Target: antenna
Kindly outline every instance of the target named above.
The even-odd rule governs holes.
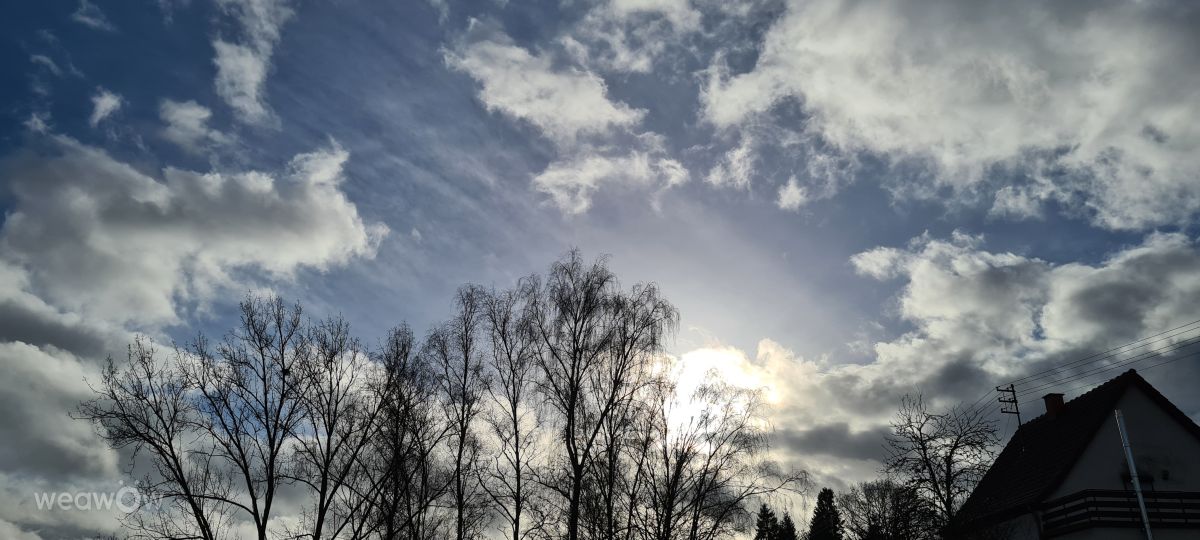
[[[1009,384],[1007,387],[999,386],[995,389],[1003,395],[997,399],[1001,404],[1001,413],[1006,414],[1014,414],[1017,416],[1018,426],[1022,425],[1017,396],[1014,384]],[[1009,397],[1004,397],[1006,395]]]

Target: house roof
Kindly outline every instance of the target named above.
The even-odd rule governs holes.
[[[1200,439],[1200,427],[1132,369],[1066,403],[1054,418],[1044,414],[1020,426],[963,506],[958,515],[960,523],[976,523],[983,524],[1005,519],[1023,513],[1032,506],[1044,500],[1060,485],[1104,422],[1110,421],[1117,402],[1130,387],[1138,387],[1167,413]]]

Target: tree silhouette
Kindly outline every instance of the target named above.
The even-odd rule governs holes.
[[[798,540],[798,537],[795,525],[789,514],[785,512],[783,517],[779,524],[773,540]]]
[[[915,487],[897,483],[889,478],[857,484],[846,492],[838,494],[837,502],[844,519],[847,535],[854,540],[928,540],[936,537],[932,506],[920,497]]]
[[[819,494],[813,516],[811,520],[808,536],[808,540],[843,540],[843,528],[840,515],[835,503],[833,490],[824,487]]]
[[[756,518],[756,524],[754,540],[774,540],[778,526],[778,521],[773,511],[764,503],[761,506]]]
[[[483,486],[491,498],[505,533],[512,540],[521,540],[539,531],[545,520],[536,502],[539,491],[536,485],[536,471],[534,465],[544,454],[537,446],[537,409],[532,402],[534,337],[522,295],[517,289],[490,293],[485,303],[484,315],[487,319],[488,336],[491,347],[489,366],[493,383],[488,390],[493,406],[486,416],[495,449],[493,462]]]
[[[959,405],[940,413],[931,411],[921,396],[904,396],[892,425],[893,433],[887,440],[888,457],[886,463],[887,470],[907,480],[934,509],[935,526],[943,528],[952,522],[960,506],[989,467],[994,457],[994,446],[998,443],[997,424],[986,417],[983,410],[975,410]]]
[[[649,382],[651,363],[661,352],[664,340],[677,324],[678,314],[674,306],[665,300],[654,285],[638,285],[626,292],[621,290],[614,274],[608,269],[603,260],[588,264],[578,251],[572,251],[562,260],[554,264],[546,281],[530,278],[526,292],[537,347],[534,362],[540,373],[539,388],[558,433],[558,442],[564,450],[547,473],[551,478],[542,483],[556,494],[557,514],[566,518],[562,531],[567,540],[577,540],[580,535],[582,510],[587,488],[606,490],[612,486],[595,483],[594,462],[605,449],[605,429],[613,418],[628,410],[628,404]]]
[[[129,537],[215,540],[220,538],[473,539],[488,537],[490,527],[512,540],[717,540],[748,532],[752,515],[747,501],[804,484],[803,472],[785,472],[770,459],[769,428],[762,419],[761,392],[709,377],[689,395],[681,397],[674,360],[662,352],[679,316],[653,283],[621,288],[603,259],[588,264],[575,250],[551,266],[549,274],[531,276],[500,292],[467,285],[455,295],[450,319],[433,327],[420,342],[404,323],[389,332],[373,353],[368,353],[342,317],[312,320],[278,298],[247,297],[240,305],[240,323],[218,344],[201,337],[167,357],[146,338],[136,338],[124,363],[110,361],[90,400],[78,407],[79,417],[92,421],[110,445],[140,459],[141,483],[160,497],[123,519]],[[789,516],[781,529],[773,512],[761,506],[758,540],[796,539]],[[281,500],[301,513],[280,515]],[[686,406],[687,419],[675,417]]]
[[[486,521],[488,496],[479,483],[482,476],[481,459],[482,443],[475,425],[481,412],[488,382],[484,369],[482,338],[486,321],[485,312],[486,292],[478,286],[466,286],[459,289],[455,297],[455,311],[450,319],[433,330],[426,339],[425,352],[428,361],[437,371],[444,412],[448,426],[448,449],[452,457],[450,466],[452,479],[449,489],[454,520],[454,540],[466,540],[477,537]]]

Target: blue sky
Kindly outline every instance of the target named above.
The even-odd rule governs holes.
[[[0,336],[9,363],[30,380],[48,379],[48,361],[78,380],[140,331],[164,341],[226,330],[245,291],[272,291],[302,301],[313,315],[343,313],[368,343],[402,320],[422,329],[444,316],[453,290],[467,281],[505,287],[577,246],[589,257],[605,254],[625,282],[656,281],[682,312],[681,330],[670,351],[684,359],[722,363],[780,388],[776,424],[785,436],[784,453],[831,483],[864,478],[879,465],[870,446],[899,394],[918,388],[947,400],[972,400],[991,386],[1046,365],[1195,320],[1200,278],[1195,239],[1200,188],[1197,8],[1176,2],[959,3],[807,1],[552,1],[178,0],[103,2],[16,2],[0,21],[0,189],[0,285],[11,330]],[[112,479],[112,455],[59,449],[92,465],[71,473],[1,460],[8,486],[19,470],[46,483]],[[1197,382],[1197,371],[1184,362],[1147,373],[1196,418],[1200,402],[1177,391]],[[15,504],[0,510],[0,520],[26,532],[38,523]],[[49,393],[64,404],[82,392],[73,382]],[[28,449],[56,447],[57,439],[30,437]],[[71,444],[86,446],[89,434],[75,430]],[[53,524],[93,531],[107,524]],[[5,390],[5,400],[26,399],[22,390]]]

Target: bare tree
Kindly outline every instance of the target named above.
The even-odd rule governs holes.
[[[930,502],[935,511],[936,525],[944,529],[954,518],[963,501],[986,471],[994,457],[994,447],[999,442],[995,422],[987,418],[981,410],[974,410],[958,405],[943,413],[932,413],[921,396],[904,396],[899,410],[892,424],[893,434],[887,438],[888,456],[886,462],[886,470],[908,480],[919,494]]]
[[[709,379],[682,403],[671,380],[663,344],[676,327],[679,314],[652,284],[622,289],[603,259],[589,264],[575,251],[553,265],[546,277],[531,276],[510,290],[489,293],[474,285],[459,289],[451,318],[418,344],[406,325],[392,330],[375,353],[367,355],[342,318],[306,321],[299,306],[287,306],[278,298],[248,298],[240,304],[240,324],[217,345],[200,336],[169,358],[159,358],[147,340],[136,339],[123,366],[110,361],[93,399],[80,406],[80,416],[93,421],[112,446],[149,457],[145,483],[168,504],[130,515],[126,527],[139,537],[214,540],[230,536],[233,522],[254,527],[254,537],[456,540],[481,537],[486,527],[496,523],[510,539],[715,540],[745,528],[748,501],[782,490],[803,487],[803,474],[782,472],[768,457],[768,426],[760,414],[760,393]],[[300,521],[278,519],[284,492],[304,504]]]
[[[480,484],[480,458],[481,442],[476,431],[476,422],[482,410],[482,399],[488,385],[483,368],[483,349],[480,343],[485,321],[486,291],[476,286],[466,286],[459,289],[455,298],[455,313],[451,319],[432,332],[427,340],[425,348],[430,357],[430,363],[438,369],[438,381],[448,428],[447,442],[451,456],[450,466],[452,479],[449,489],[453,514],[455,540],[466,540],[479,534],[487,516],[487,496]]]
[[[101,436],[115,448],[131,448],[133,455],[149,455],[154,474],[145,474],[142,487],[156,493],[161,503],[156,512],[135,512],[128,515],[125,523],[137,537],[162,538],[195,538],[206,540],[221,538],[230,487],[226,476],[212,465],[212,452],[197,440],[198,435],[193,427],[199,414],[189,396],[189,388],[182,374],[177,350],[175,362],[156,358],[156,350],[148,339],[138,337],[129,348],[127,361],[121,369],[109,358],[98,388],[93,388],[96,398],[80,405],[78,416],[95,423]]]
[[[388,385],[386,380],[372,380],[389,373],[376,368],[349,332],[349,324],[342,318],[332,318],[310,326],[306,336],[307,353],[302,356],[306,361],[299,366],[306,383],[307,392],[301,398],[307,413],[298,427],[294,469],[288,473],[291,480],[309,487],[315,498],[307,520],[305,536],[317,540],[342,536],[344,530],[354,531],[354,518],[371,502],[372,490],[361,490],[362,477],[366,474],[364,456],[378,431],[382,396],[370,391],[372,384]]]
[[[99,399],[84,404],[81,413],[103,426],[104,435],[114,444],[152,452],[156,475],[146,481],[177,503],[189,518],[183,522],[163,515],[138,525],[167,537],[217,538],[220,523],[227,523],[233,513],[242,512],[254,526],[256,538],[265,540],[278,492],[288,481],[288,444],[294,441],[296,429],[309,413],[304,397],[310,388],[302,370],[308,360],[309,348],[304,346],[300,306],[288,307],[278,298],[263,299],[251,297],[240,303],[240,325],[214,350],[201,334],[186,351],[176,351],[174,364],[162,364],[142,341],[136,342],[126,369],[119,371],[110,365],[97,392]]]
[[[185,363],[184,374],[187,385],[194,393],[199,414],[193,417],[193,426],[213,442],[211,458],[230,471],[238,488],[224,502],[249,514],[259,540],[266,540],[273,507],[280,488],[288,482],[286,449],[307,412],[304,396],[308,389],[302,366],[308,361],[309,350],[303,346],[301,310],[300,305],[286,306],[280,298],[263,299],[251,297],[241,303],[240,325],[213,351],[202,335],[195,340],[190,351],[194,361]]]
[[[768,456],[770,432],[763,416],[761,391],[732,385],[709,375],[691,396],[676,396],[679,401],[670,406],[665,402],[657,419],[659,436],[654,438],[654,464],[649,469],[651,498],[648,508],[655,540],[711,540],[743,531],[750,523],[750,502],[780,491],[798,492],[808,485],[808,476],[797,470],[784,470]]]
[[[604,368],[596,379],[597,387],[603,389],[608,397],[608,413],[601,421],[595,455],[589,463],[591,481],[585,494],[588,498],[589,529],[592,538],[617,539],[628,538],[632,533],[632,511],[640,491],[642,478],[636,465],[644,460],[644,438],[637,435],[634,419],[652,413],[652,408],[646,405],[647,398],[663,388],[657,372],[662,360],[655,347],[646,347],[660,340],[663,329],[672,330],[678,315],[670,305],[660,305],[659,292],[653,285],[637,285],[627,293],[618,291],[612,298],[611,341]]]
[[[645,477],[646,489],[638,520],[645,537],[654,540],[672,540],[682,536],[692,515],[689,505],[697,499],[691,492],[696,466],[701,459],[702,447],[701,433],[694,428],[694,418],[678,418],[689,413],[675,395],[677,387],[665,383],[653,397],[653,414],[645,417],[640,423],[645,431],[643,439],[646,450],[647,460],[640,469]]]
[[[403,538],[426,540],[435,539],[441,517],[437,512],[436,502],[444,496],[451,480],[450,474],[437,463],[435,451],[444,443],[450,427],[436,408],[438,387],[434,372],[419,359],[411,330],[405,325],[391,331],[377,356],[382,368],[387,371],[386,384],[376,389],[382,400],[380,429],[367,456],[371,482],[375,492],[370,512],[358,525],[359,535],[385,539]]]
[[[595,457],[602,430],[610,416],[638,391],[644,371],[662,349],[663,340],[676,324],[677,314],[673,306],[660,297],[655,286],[637,286],[628,294],[620,291],[615,277],[602,261],[587,265],[577,251],[554,264],[544,285],[533,278],[527,291],[538,351],[534,361],[540,372],[539,387],[555,420],[563,450],[551,475],[543,484],[560,495],[561,514],[565,516],[565,537],[569,540],[578,540],[580,531],[580,511],[591,460]]]
[[[846,534],[853,540],[926,540],[936,537],[936,532],[931,526],[933,521],[929,504],[919,496],[915,487],[898,483],[888,478],[858,484],[837,496],[838,506],[844,519]]]
[[[497,447],[489,480],[483,484],[500,516],[507,535],[513,540],[521,540],[539,531],[545,518],[539,507],[533,503],[537,500],[534,468],[539,458],[536,409],[530,402],[534,372],[534,334],[520,294],[515,289],[489,294],[484,310],[491,349],[488,359],[493,381],[487,390],[494,406],[486,418]]]

